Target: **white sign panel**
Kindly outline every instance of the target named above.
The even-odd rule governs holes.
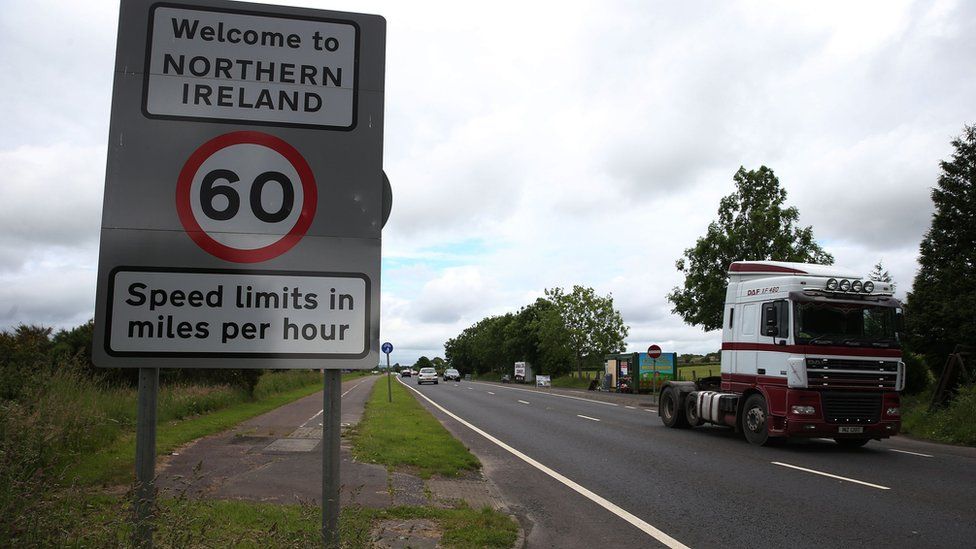
[[[551,387],[551,377],[547,375],[537,375],[536,378],[536,385],[540,387]]]
[[[313,358],[362,358],[369,352],[369,284],[366,276],[328,273],[245,272],[134,268],[120,267],[110,275],[110,306],[108,312],[111,330],[106,333],[106,350],[113,356],[206,356],[212,354],[227,356]]]
[[[145,86],[144,109],[147,117],[184,118],[349,129],[355,126],[357,86],[358,28],[354,22],[308,17],[259,14],[229,10],[160,4],[152,8],[148,62],[149,72]]]

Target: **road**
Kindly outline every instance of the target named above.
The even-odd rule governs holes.
[[[526,515],[528,547],[602,546],[607,547],[683,546],[694,547],[975,547],[976,542],[976,449],[931,444],[898,437],[856,449],[841,448],[832,441],[818,439],[769,448],[751,446],[729,429],[705,426],[691,430],[666,429],[653,409],[568,398],[506,385],[466,382],[420,386],[407,384],[431,401],[420,400],[485,463],[485,469],[515,509]]]

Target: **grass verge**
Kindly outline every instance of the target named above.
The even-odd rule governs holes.
[[[321,507],[312,504],[284,505],[242,501],[198,500],[180,497],[162,500],[154,511],[154,546],[163,548],[190,547],[321,547]],[[373,546],[372,531],[380,520],[427,519],[436,522],[443,532],[439,546],[455,548],[510,548],[517,537],[517,524],[506,515],[488,508],[477,510],[466,507],[451,508],[401,507],[382,509],[348,507],[341,510],[340,523],[341,547],[351,549],[365,549]],[[129,546],[132,533],[128,499],[100,494],[80,494],[60,502],[60,527],[44,532],[29,542],[35,545],[89,547]]]
[[[400,383],[392,382],[392,402],[388,402],[386,383],[376,383],[366,404],[363,417],[352,433],[353,455],[360,461],[383,464],[389,467],[406,466],[412,472],[425,479],[435,474],[451,478],[480,468],[480,462],[425,409],[415,399]]]
[[[932,396],[931,389],[919,395],[902,397],[902,432],[915,437],[946,443],[976,446],[976,407],[976,384],[962,388],[947,407],[931,412],[927,409]]]

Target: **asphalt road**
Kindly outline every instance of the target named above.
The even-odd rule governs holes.
[[[420,400],[484,461],[486,472],[517,511],[529,517],[526,526],[528,547],[651,547],[661,545],[699,547],[976,547],[976,449],[931,444],[898,437],[856,449],[841,448],[832,441],[818,439],[769,448],[751,446],[730,430],[713,426],[680,431],[663,427],[654,409],[561,397],[508,385],[467,382],[420,386],[405,381],[442,408]]]

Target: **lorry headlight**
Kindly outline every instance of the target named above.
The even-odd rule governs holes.
[[[840,290],[845,292],[851,289],[851,283],[848,279],[844,279],[839,282],[839,288]]]
[[[851,290],[855,292],[859,292],[861,291],[863,286],[862,282],[858,280],[851,283]]]
[[[830,278],[826,283],[826,289],[832,291],[837,289],[838,285],[838,281],[834,278]]]
[[[870,293],[874,291],[875,287],[874,283],[870,281],[866,281],[863,285],[863,291],[867,293]]]
[[[798,415],[811,415],[815,414],[815,408],[812,406],[799,405],[795,405],[791,407],[791,413]]]
[[[898,407],[888,407],[886,410],[886,415],[891,416],[900,416],[900,408]]]

